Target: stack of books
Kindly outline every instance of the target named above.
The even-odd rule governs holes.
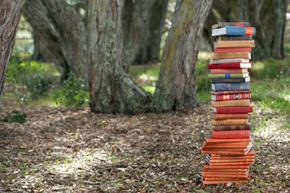
[[[254,45],[252,38],[256,34],[256,29],[245,22],[237,22],[233,23],[220,23],[213,26],[212,31],[212,35],[215,40],[213,57],[209,65],[209,78],[212,84],[211,103],[215,116],[211,123],[213,131],[211,138],[206,140],[202,148],[202,152],[207,154],[206,159],[207,164],[203,167],[203,184],[222,184],[231,182],[236,183],[246,182],[250,179],[249,170],[250,165],[254,162],[255,152],[251,150],[252,144],[249,120],[248,122],[249,115],[253,110],[250,101],[251,97],[250,86],[250,78],[248,69],[251,68],[251,52]]]

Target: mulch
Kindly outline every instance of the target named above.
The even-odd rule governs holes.
[[[203,105],[193,111],[184,113],[148,114],[143,114],[131,116],[96,114],[90,112],[87,108],[77,109],[41,107],[23,107],[21,111],[27,113],[27,122],[23,124],[13,123],[0,123],[0,192],[197,192],[201,193],[210,192],[288,192],[290,186],[289,181],[289,141],[281,140],[270,140],[254,133],[253,137],[255,142],[254,149],[257,153],[256,161],[251,170],[252,178],[249,183],[239,185],[235,184],[202,186],[201,181],[201,167],[204,162],[204,155],[201,155],[200,148],[205,138],[210,135],[210,125],[211,113],[208,105]],[[15,108],[3,103],[1,116]]]

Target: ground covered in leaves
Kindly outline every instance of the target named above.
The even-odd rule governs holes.
[[[252,179],[248,184],[237,185],[233,184],[213,186],[202,186],[200,179],[201,167],[203,163],[203,157],[199,151],[205,137],[210,136],[210,109],[208,105],[203,105],[194,111],[185,113],[155,114],[143,114],[134,116],[93,114],[87,109],[73,109],[42,107],[26,107],[20,110],[27,114],[27,120],[25,124],[11,123],[0,123],[0,192],[198,192],[202,193],[209,192],[288,192],[290,186],[289,181],[289,130],[283,131],[275,130],[268,132],[255,131],[253,137],[255,141],[254,149],[257,153],[257,159],[252,168]],[[12,106],[3,103],[0,116],[13,110]],[[288,116],[284,121],[290,121]]]

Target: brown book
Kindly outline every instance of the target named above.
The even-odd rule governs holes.
[[[250,106],[250,100],[248,99],[243,99],[239,100],[234,100],[218,101],[212,101],[212,106],[215,107],[231,106]]]
[[[226,119],[222,120],[212,120],[211,122],[212,126],[230,125],[247,125],[248,123],[248,119]]]
[[[214,48],[225,48],[242,47],[255,47],[254,40],[219,40],[214,43]]]
[[[238,58],[247,59],[251,59],[251,54],[248,52],[235,52],[231,53],[214,53],[213,58],[214,60],[225,59]]]
[[[249,115],[248,117],[248,114],[215,114],[215,120],[219,120],[230,119],[248,119]]]
[[[216,131],[232,130],[249,130],[251,129],[249,124],[242,124],[240,125],[220,125],[212,126],[212,129]]]

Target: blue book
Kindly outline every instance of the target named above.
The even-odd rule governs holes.
[[[230,36],[254,36],[256,33],[256,29],[253,27],[248,27],[230,26],[226,26],[226,27],[214,29],[212,29],[212,36],[221,36],[225,35]]]
[[[250,88],[250,84],[249,82],[246,82],[242,83],[213,83],[212,86],[212,90],[215,91],[232,91],[249,90]]]

